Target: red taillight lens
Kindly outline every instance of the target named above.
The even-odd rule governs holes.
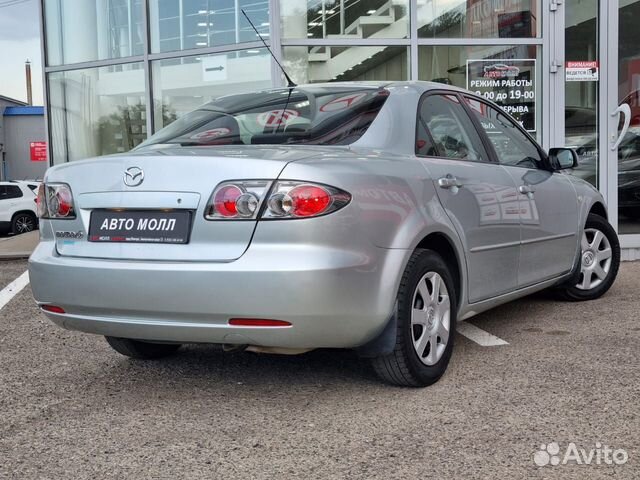
[[[248,180],[244,181],[223,182],[217,186],[212,194],[205,210],[205,218],[208,220],[224,220],[255,219],[260,206],[272,182],[267,180]]]
[[[41,218],[56,219],[71,219],[75,218],[75,212],[72,192],[70,188],[67,184],[59,183],[48,183],[46,184],[41,184],[38,191],[38,213]]]
[[[64,309],[62,307],[54,305],[42,305],[41,308],[46,311],[53,313],[62,314],[66,313]]]
[[[298,181],[278,181],[272,186],[272,180],[248,180],[244,181],[223,182],[216,187],[207,205],[204,216],[208,220],[235,220],[256,219],[261,211],[260,219],[283,219],[308,218],[331,213],[347,205],[351,199],[351,194],[331,186]],[[261,207],[266,201],[266,209]]]
[[[57,191],[56,195],[58,207],[57,211],[57,215],[61,217],[66,217],[72,212],[73,208],[73,202],[70,190],[66,188],[62,188]]]
[[[219,189],[214,194],[214,208],[217,213],[224,217],[233,217],[237,216],[237,211],[236,202],[243,192],[237,185],[226,185]]]
[[[292,201],[292,215],[299,217],[309,217],[321,214],[325,212],[331,203],[331,194],[325,189],[318,186],[306,185],[302,185],[292,189],[288,194]]]
[[[344,191],[327,185],[313,184],[308,182],[290,181],[279,181],[274,185],[267,203],[268,208],[264,212],[261,218],[270,219],[282,219],[309,218],[334,212],[346,206],[351,201],[351,195]]]
[[[292,326],[290,322],[280,320],[264,319],[238,318],[233,318],[229,320],[229,325],[236,326],[266,327],[285,327]]]

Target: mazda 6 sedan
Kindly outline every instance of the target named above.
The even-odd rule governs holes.
[[[546,153],[520,125],[494,104],[455,87],[419,82],[315,84],[221,97],[180,118],[129,153],[51,167],[38,193],[42,240],[28,262],[33,294],[43,313],[63,328],[102,335],[117,352],[137,359],[152,359],[175,353],[185,343],[219,343],[227,350],[295,354],[319,348],[351,348],[370,359],[383,380],[404,386],[426,386],[440,379],[452,356],[457,323],[503,303],[549,287],[570,301],[597,299],[611,287],[619,268],[620,248],[601,195],[591,185],[565,172],[578,164],[575,152],[561,147]]]

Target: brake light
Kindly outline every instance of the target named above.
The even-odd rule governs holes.
[[[266,327],[285,327],[292,326],[290,322],[280,320],[264,319],[238,318],[233,318],[229,320],[229,325],[236,326]]]
[[[263,198],[265,197],[272,182],[265,180],[250,180],[246,181],[223,182],[217,186],[212,194],[205,211],[205,218],[209,220],[222,220],[229,219],[233,220],[242,219],[255,219]]]
[[[59,306],[46,304],[41,306],[42,310],[48,311],[48,312],[60,314],[64,314],[66,313],[64,309],[63,308]]]
[[[348,204],[351,199],[351,194],[334,187],[306,182],[292,181],[279,181],[274,183],[271,189],[272,182],[264,180],[224,182],[217,186],[213,193],[205,211],[205,218],[209,220],[229,220],[256,219],[261,211],[260,218],[267,219],[283,219],[308,218],[327,214],[336,211]],[[265,202],[266,206],[261,208]]]
[[[281,219],[310,218],[334,212],[346,206],[352,198],[350,194],[334,187],[306,182],[290,181],[277,181],[267,202],[267,206],[261,218],[270,219]]]
[[[293,209],[292,214],[299,217],[308,217],[322,214],[329,206],[331,202],[331,195],[325,188],[309,185],[304,185],[293,188],[288,194],[292,199]]]
[[[40,218],[57,219],[71,219],[75,218],[75,212],[72,192],[70,188],[67,184],[59,183],[48,183],[46,184],[41,184],[38,191],[37,206],[38,204],[38,214]]]
[[[233,185],[225,185],[214,194],[214,205],[215,211],[224,217],[234,217],[238,215],[238,210],[236,206],[236,202],[243,193],[240,187]]]

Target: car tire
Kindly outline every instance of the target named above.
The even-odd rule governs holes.
[[[37,219],[35,215],[27,212],[22,212],[24,213],[19,213],[13,216],[11,223],[11,232],[16,235],[33,231],[37,228]]]
[[[373,368],[381,379],[389,383],[401,386],[416,387],[426,387],[438,381],[444,373],[449,363],[454,345],[457,305],[453,279],[448,267],[440,255],[431,250],[416,250],[412,255],[403,275],[397,297],[397,321],[396,342],[392,353],[372,359]]]
[[[106,340],[115,351],[121,354],[132,358],[145,360],[162,358],[173,354],[182,346],[179,344],[164,344],[121,338],[106,336]]]
[[[618,272],[620,261],[620,246],[616,232],[606,219],[596,214],[589,214],[581,239],[581,252],[577,271],[571,282],[560,287],[556,290],[561,299],[569,301],[585,301],[597,299],[606,293],[614,282]]]

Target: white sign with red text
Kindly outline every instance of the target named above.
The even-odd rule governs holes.
[[[581,82],[590,81],[599,81],[599,61],[567,61],[566,64],[565,73],[566,81],[577,81]]]

